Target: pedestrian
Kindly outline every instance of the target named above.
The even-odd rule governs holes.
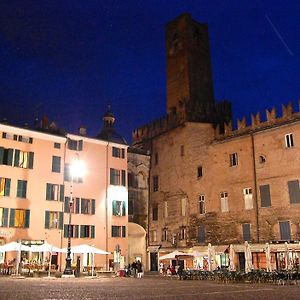
[[[179,277],[179,280],[182,280],[183,270],[183,269],[182,265],[179,265],[177,273]]]
[[[143,272],[143,267],[142,263],[138,260],[136,265],[137,269],[137,278],[142,278]]]
[[[164,265],[161,261],[159,271],[160,275],[163,275],[164,273]]]
[[[136,275],[137,262],[136,264],[135,260],[131,265],[132,269],[132,273],[134,274],[132,274],[134,278]]]

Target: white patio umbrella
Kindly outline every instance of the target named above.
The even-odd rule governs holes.
[[[10,242],[10,243],[0,246],[0,252],[6,252],[17,251],[17,259],[16,270],[16,274],[19,274],[19,266],[21,259],[21,251],[30,251],[31,249],[31,248],[25,245],[22,245],[21,242],[17,243],[18,242]]]
[[[272,272],[271,261],[270,247],[269,243],[266,243],[265,253],[266,259],[266,268],[267,272]]]
[[[170,259],[168,260],[175,259],[176,259],[181,256],[181,257],[184,256],[194,256],[191,254],[178,251],[174,251],[170,253],[163,256],[159,257],[159,260],[165,260]]]
[[[83,244],[79,245],[71,247],[71,253],[77,253],[84,254],[91,253],[92,255],[92,277],[94,273],[94,255],[97,254],[103,254],[101,255],[111,254],[111,252],[108,252],[94,247],[86,244]],[[62,251],[63,253],[67,252],[67,248],[63,248]]]
[[[31,248],[31,252],[49,252],[50,254],[49,264],[48,271],[48,277],[50,277],[51,268],[51,264],[52,256],[53,252],[67,252],[62,249],[55,246],[46,242],[44,244],[40,245],[32,245]]]
[[[285,242],[285,262],[286,270],[287,270],[291,269],[291,265],[289,255],[289,249],[288,244],[289,243]]]
[[[229,248],[229,260],[230,264],[229,267],[230,271],[234,271],[236,270],[235,265],[235,253],[232,243]]]
[[[251,248],[247,241],[245,241],[244,251],[245,255],[245,273],[251,272],[253,268],[252,261],[252,255]]]
[[[212,251],[213,252],[211,243],[209,243],[208,246],[208,271],[212,271],[212,263],[213,255]]]

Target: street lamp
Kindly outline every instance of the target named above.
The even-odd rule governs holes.
[[[72,231],[71,224],[72,219],[73,201],[73,191],[74,177],[78,179],[78,177],[83,177],[86,172],[86,170],[84,162],[77,159],[70,164],[69,172],[70,171],[71,178],[70,193],[69,212],[68,233],[68,242],[67,251],[66,264],[64,272],[64,275],[73,275],[73,273],[71,263],[71,235]]]

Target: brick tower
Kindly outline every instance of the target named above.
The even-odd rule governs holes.
[[[208,32],[208,28],[206,24],[201,24],[193,20],[190,14],[186,13],[181,15],[166,25],[166,40],[167,62],[167,113],[180,113],[184,119],[194,121],[210,120],[214,110],[214,104],[213,85],[211,68],[210,55]]]

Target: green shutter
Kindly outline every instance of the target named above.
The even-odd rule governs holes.
[[[29,169],[33,169],[34,154],[33,152],[29,152]]]
[[[63,202],[64,200],[64,185],[60,185],[60,201]]]
[[[68,225],[64,224],[64,238],[68,238]]]
[[[11,180],[10,178],[6,178],[5,181],[5,186],[4,195],[6,196],[10,196],[10,190]]]
[[[81,214],[82,214],[86,213],[84,211],[84,205],[85,199],[82,198],[81,201]]]
[[[114,185],[115,181],[115,177],[114,174],[115,176],[114,169],[110,168],[110,184],[113,185]]]
[[[17,150],[15,150],[14,165],[15,167],[19,167],[19,160],[20,154],[20,150],[15,149]]]
[[[63,212],[59,212],[59,229],[63,229],[63,219],[64,215]]]
[[[82,151],[83,149],[83,140],[79,140],[78,143],[78,151]]]
[[[91,238],[95,238],[95,227],[93,224],[91,227]]]
[[[3,214],[2,225],[3,227],[7,227],[8,225],[8,208],[3,208]]]
[[[3,162],[4,148],[2,147],[0,147],[0,164],[3,164]]]
[[[48,183],[47,182],[46,193],[46,200],[51,200],[51,196],[52,184]]]
[[[75,213],[78,214],[80,213],[80,198],[76,198],[76,202],[75,205],[76,205],[75,209]]]
[[[122,203],[122,216],[125,216],[126,214],[126,203],[124,200]]]
[[[84,229],[85,225],[80,225],[80,238],[84,238]]]
[[[69,206],[70,198],[69,197],[65,197],[64,206],[64,211],[65,213],[69,213]]]
[[[94,216],[95,213],[95,199],[92,199],[92,211],[91,211]]]
[[[9,227],[14,227],[15,225],[15,209],[10,209],[10,214]]]
[[[22,194],[23,198],[27,198],[27,181],[23,181],[22,185],[23,191],[22,189]]]
[[[7,165],[12,166],[13,154],[13,152],[14,150],[10,148],[8,150]]]
[[[50,211],[45,211],[45,229],[49,229],[50,215]]]
[[[29,228],[30,220],[30,210],[26,210],[25,213],[25,226],[23,227],[28,228]]]
[[[124,170],[122,170],[122,185],[125,186],[126,186],[126,171]]]
[[[64,179],[65,181],[69,181],[71,180],[70,171],[70,166],[69,164],[65,164],[64,169]]]
[[[122,226],[122,237],[124,237],[125,239],[126,235],[126,226]]]
[[[22,185],[22,180],[18,180],[17,185],[17,195],[16,196],[20,198],[21,196],[22,198],[22,189],[23,183]]]
[[[112,213],[115,217],[117,214],[117,201],[115,200],[113,200],[112,205]]]
[[[125,158],[125,149],[121,149],[122,154],[122,158]]]
[[[75,225],[75,238],[78,238],[79,236],[79,225]]]

